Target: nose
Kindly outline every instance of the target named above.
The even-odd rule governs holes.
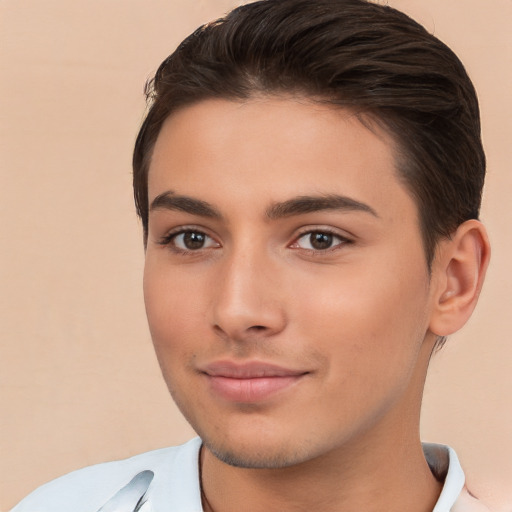
[[[279,286],[279,270],[269,257],[262,254],[256,254],[241,250],[234,253],[223,261],[216,277],[215,287],[218,293],[214,294],[213,313],[213,328],[221,336],[234,341],[243,341],[269,338],[281,332],[286,327],[286,317],[284,309],[284,302],[279,298],[282,291]]]

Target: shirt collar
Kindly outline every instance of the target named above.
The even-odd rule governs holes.
[[[162,465],[157,472],[148,492],[146,504],[141,508],[139,512],[159,512],[163,510],[180,510],[180,512],[202,512],[199,476],[199,452],[202,444],[200,438],[195,438],[184,445],[177,458]],[[437,479],[444,482],[443,488],[438,500],[432,512],[449,512],[455,504],[464,487],[465,477],[458,458],[454,450],[447,446],[429,443],[423,443],[423,450],[428,464],[432,472]]]
[[[444,481],[443,489],[435,506],[432,512],[449,512],[456,502],[464,487],[465,481],[465,476],[455,451],[451,447],[430,443],[423,443],[423,450],[428,464],[435,477],[440,481]]]

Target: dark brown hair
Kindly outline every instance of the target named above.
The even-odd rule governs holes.
[[[152,151],[163,122],[177,109],[210,98],[241,100],[264,94],[299,94],[321,102],[353,110],[364,121],[376,122],[392,135],[397,144],[397,171],[417,203],[427,262],[430,266],[439,237],[448,237],[465,220],[478,217],[485,172],[485,158],[481,142],[479,112],[475,90],[461,62],[447,46],[406,15],[392,8],[362,0],[265,0],[240,6],[223,18],[196,29],[160,66],[154,78],[145,86],[150,108],[137,138],[133,158],[135,203],[143,224],[145,240],[148,228],[148,201],[147,180]]]

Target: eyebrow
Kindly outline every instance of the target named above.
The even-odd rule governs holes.
[[[366,204],[346,196],[336,195],[331,195],[311,196],[301,196],[284,201],[272,204],[266,211],[266,218],[272,220],[321,211],[331,210],[344,211],[348,212],[352,211],[368,213],[378,218],[379,216],[373,208]],[[179,211],[203,217],[218,219],[222,219],[222,215],[219,210],[207,202],[188,196],[176,194],[174,191],[167,191],[157,196],[151,203],[149,210],[152,211],[162,209]]]
[[[339,195],[326,195],[324,196],[301,196],[279,203],[274,204],[266,212],[267,217],[272,220],[287,217],[315,212],[328,210],[347,211],[358,211],[368,213],[378,218],[379,216],[373,208],[366,204],[348,197]]]
[[[151,203],[149,210],[152,211],[162,209],[179,211],[203,217],[219,219],[223,217],[221,214],[215,207],[204,201],[187,196],[179,195],[172,191],[167,191],[157,196]]]

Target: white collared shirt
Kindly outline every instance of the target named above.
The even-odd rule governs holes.
[[[37,489],[16,506],[10,512],[97,512],[114,495],[139,473],[148,470],[155,474],[145,496],[146,501],[139,510],[143,512],[202,512],[199,472],[199,451],[202,443],[198,437],[183,445],[147,452],[124,460],[105,463],[92,466],[70,473],[48,483]],[[439,445],[423,444],[424,452],[432,471],[436,474],[446,475],[443,489],[433,512],[488,512],[487,508],[469,494],[465,487],[465,478],[457,456],[453,449]]]

